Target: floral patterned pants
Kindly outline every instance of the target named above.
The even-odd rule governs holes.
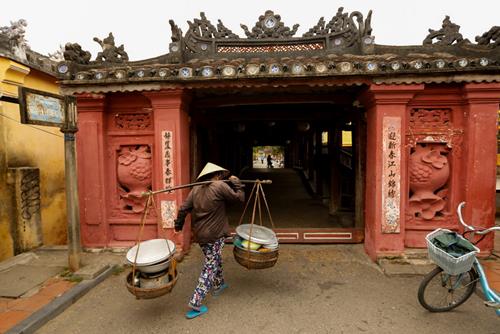
[[[189,302],[189,307],[198,308],[201,306],[203,300],[211,289],[216,290],[220,288],[224,283],[222,264],[222,253],[225,238],[223,237],[213,243],[205,244],[199,244],[204,254],[204,264],[197,285]]]

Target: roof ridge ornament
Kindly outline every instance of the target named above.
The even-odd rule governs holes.
[[[108,63],[121,63],[129,61],[128,54],[125,52],[123,44],[118,47],[115,46],[114,36],[111,31],[107,37],[102,40],[96,37],[92,39],[99,44],[103,48],[102,52],[99,52],[97,56],[95,61],[99,63],[107,62]]]
[[[209,48],[209,44],[206,42],[199,43],[199,39],[237,39],[240,37],[235,34],[223,24],[221,20],[219,20],[216,28],[206,17],[204,12],[200,12],[201,19],[196,18],[192,21],[187,21],[189,28],[184,37],[185,46],[190,51],[195,53],[198,52],[207,52]]]
[[[192,22],[188,21],[189,28],[189,32],[198,37],[211,39],[213,38],[217,39],[222,38],[229,38],[233,39],[235,38],[239,38],[239,36],[233,33],[233,32],[225,26],[219,18],[217,26],[216,28],[206,17],[205,12],[200,12],[201,19],[195,18]]]
[[[0,44],[9,51],[15,56],[22,60],[26,61],[27,59],[26,51],[31,49],[30,48],[25,37],[25,30],[27,26],[27,21],[24,19],[20,19],[16,21],[10,21],[10,26],[0,27]]]
[[[285,25],[281,20],[281,16],[275,13],[271,10],[267,10],[263,15],[259,16],[259,21],[257,21],[250,32],[248,28],[245,24],[240,24],[241,28],[243,29],[248,39],[264,39],[289,38],[293,36],[296,32],[300,24],[295,24],[291,29]]]
[[[463,34],[459,33],[460,26],[450,21],[450,16],[446,15],[442,23],[442,28],[438,30],[428,29],[429,33],[427,37],[423,40],[423,45],[433,45],[431,44],[440,45],[451,45],[455,42],[460,43],[468,41],[464,40],[462,35]],[[437,38],[437,42],[433,43],[433,38]]]
[[[83,50],[81,46],[77,43],[69,43],[69,42],[65,44],[63,55],[65,61],[72,62],[84,65],[89,64],[91,57],[91,53],[88,51]]]
[[[371,22],[372,10],[369,11],[365,20],[363,19],[363,15],[359,11],[355,11],[350,14],[343,12],[344,7],[339,7],[335,16],[325,25],[324,17],[321,17],[316,25],[303,34],[303,37],[326,36],[330,36],[332,35],[342,37],[346,40],[345,46],[351,46],[359,40],[368,42],[368,38],[371,45],[373,41]],[[354,20],[355,17],[356,23]]]
[[[239,37],[238,35],[234,34],[231,30],[224,26],[224,25],[220,19],[218,19],[217,29],[219,33],[219,38],[225,38],[238,39]]]
[[[171,18],[169,21],[169,23],[171,27],[172,34],[171,36],[172,42],[180,42],[182,39],[182,31],[175,23]]]
[[[50,60],[57,62],[63,61],[64,59],[64,54],[65,48],[60,44],[58,49],[56,50],[52,53],[48,53],[48,56]]]
[[[480,36],[476,36],[475,39],[478,45],[485,45],[490,46],[494,48],[500,46],[500,26],[493,26],[490,30],[484,33]]]

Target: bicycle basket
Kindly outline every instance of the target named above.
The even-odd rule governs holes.
[[[461,273],[469,271],[471,269],[474,262],[476,253],[477,253],[481,250],[473,245],[475,250],[463,255],[459,257],[455,257],[449,254],[445,251],[433,244],[432,240],[436,237],[442,234],[452,232],[452,231],[445,229],[438,228],[434,231],[430,233],[426,236],[426,240],[428,249],[429,258],[436,264],[443,269],[443,271],[451,275],[457,275]],[[459,235],[456,236],[461,239],[466,240],[466,239]]]

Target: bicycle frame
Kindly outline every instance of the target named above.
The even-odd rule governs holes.
[[[448,289],[448,294],[452,294],[461,287],[467,287],[464,294],[456,302],[443,305],[437,305],[432,302],[428,303],[425,296],[425,292],[428,285],[436,276],[441,273],[439,270],[435,269],[428,274],[421,283],[418,292],[418,300],[423,307],[432,312],[443,312],[451,310],[460,305],[470,297],[477,282],[479,279],[483,292],[486,306],[494,308],[497,316],[500,316],[500,291],[496,291],[491,288],[484,270],[477,258],[471,258],[470,256],[466,259],[470,262],[464,264],[463,270],[467,270],[471,265],[474,270],[470,270],[457,275],[455,274],[448,274],[441,268],[443,275],[440,275],[441,279],[441,287]],[[500,226],[494,226],[487,229],[481,228],[476,228],[465,223],[461,210],[465,206],[465,202],[461,202],[457,208],[457,214],[460,223],[465,229],[462,236],[475,244],[479,242],[489,233],[495,231],[500,231]],[[427,235],[426,239],[428,243],[429,250],[434,251],[434,248],[430,248],[431,242],[428,238],[434,236],[436,232],[440,232],[439,229]],[[439,262],[443,262],[442,266],[447,266],[447,263],[439,257],[431,257],[439,267]],[[482,236],[479,240],[473,242],[475,234]],[[458,272],[457,268],[451,268],[449,272]],[[465,277],[467,277],[474,280],[464,282]],[[469,238],[464,236],[469,233],[471,233]],[[452,286],[447,286],[449,281]],[[454,283],[452,277],[456,277]],[[430,256],[434,254],[429,251]],[[471,283],[473,285],[471,290]],[[476,252],[478,251],[476,246]],[[470,260],[473,260],[472,264]]]
[[[498,295],[495,291],[490,288],[488,281],[483,268],[482,266],[477,259],[475,259],[474,264],[474,266],[479,276],[480,283],[484,294],[484,298],[488,301],[498,303],[500,303],[500,295]],[[498,316],[500,316],[500,309],[496,309],[495,311]]]

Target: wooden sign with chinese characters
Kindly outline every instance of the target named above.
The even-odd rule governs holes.
[[[400,190],[401,168],[401,117],[385,117],[383,120],[383,157],[382,180],[382,233],[400,233]]]
[[[23,87],[19,87],[19,101],[20,107],[21,123],[26,124],[32,124],[49,126],[60,127],[64,125],[66,109],[66,102],[64,96],[52,94],[46,92]]]
[[[164,188],[169,188],[173,186],[174,182],[173,164],[172,160],[173,154],[173,135],[172,131],[162,131],[162,150],[163,156],[162,160],[163,174],[163,184]]]

